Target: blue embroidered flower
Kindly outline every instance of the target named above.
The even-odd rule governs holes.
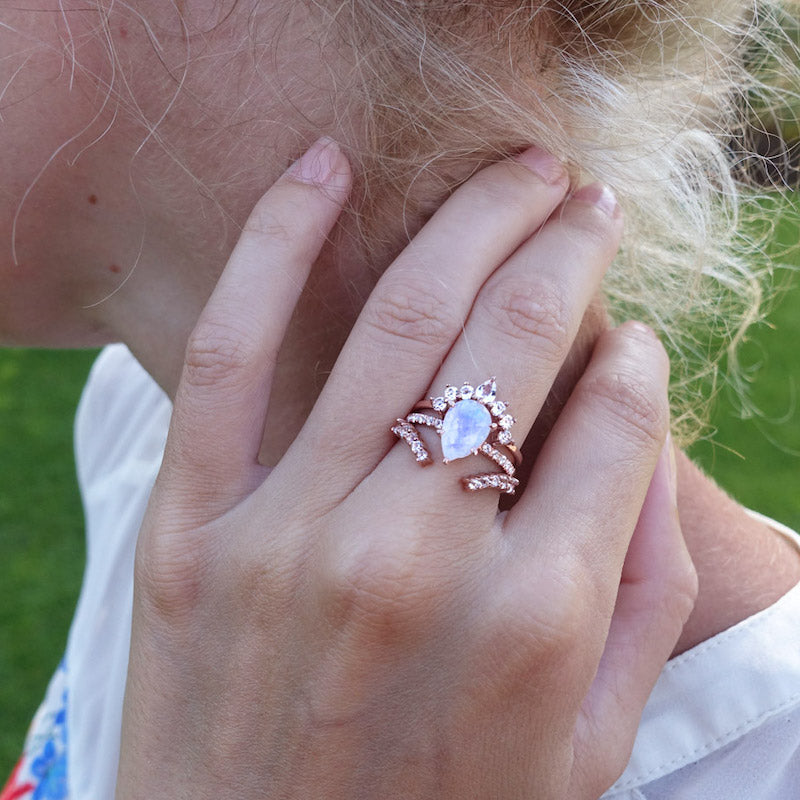
[[[51,765],[56,759],[55,745],[53,740],[47,741],[41,754],[32,761],[31,770],[36,777],[41,779],[45,777],[49,770]]]
[[[67,779],[67,750],[68,746],[66,670],[63,660],[48,687],[45,699],[36,715],[29,731],[22,757],[14,774],[11,797],[24,797],[30,800],[68,800],[69,794]]]
[[[34,760],[31,770],[40,780],[32,796],[32,800],[62,800],[67,797],[66,764],[66,753],[57,754],[53,742],[48,741],[42,754]]]
[[[32,800],[62,800],[67,797],[66,764],[66,757],[63,753],[51,766],[46,776],[36,788],[32,796]]]

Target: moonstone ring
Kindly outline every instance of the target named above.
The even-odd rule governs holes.
[[[467,491],[475,491],[490,488],[513,495],[519,481],[513,474],[521,462],[521,456],[515,444],[511,430],[515,421],[507,409],[507,404],[497,399],[496,378],[491,378],[475,388],[466,382],[460,387],[447,385],[442,395],[419,402],[406,418],[397,420],[392,432],[409,446],[418,463],[423,466],[434,463],[416,427],[420,425],[434,428],[440,437],[444,464],[473,455],[483,455],[500,467],[502,471],[472,475],[462,478],[462,484]]]

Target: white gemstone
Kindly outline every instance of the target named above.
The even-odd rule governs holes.
[[[444,398],[447,402],[451,404],[457,400],[458,394],[456,387],[447,385],[444,392]]]
[[[473,387],[467,384],[463,384],[459,391],[459,395],[462,400],[466,400],[472,398],[475,391]]]
[[[492,414],[499,417],[504,413],[507,407],[506,404],[501,401],[496,402],[492,403],[491,408]]]
[[[495,401],[496,397],[496,383],[492,378],[477,387],[475,391],[475,398],[481,402],[488,403]]]
[[[437,397],[432,400],[432,406],[434,410],[440,411],[444,411],[447,407],[447,401],[442,397]]]
[[[462,400],[454,405],[447,413],[444,419],[441,432],[442,438],[442,449],[444,460],[450,461],[468,456],[482,445],[486,439],[491,429],[491,416],[486,407],[474,400]]]
[[[513,443],[513,437],[510,431],[506,430],[502,430],[498,436],[498,441],[502,444],[507,445]]]
[[[507,430],[512,426],[515,420],[511,415],[505,415],[500,419],[499,424],[500,428]]]

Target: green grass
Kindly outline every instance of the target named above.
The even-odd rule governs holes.
[[[0,350],[0,576],[3,600],[0,604],[0,786],[19,755],[24,734],[52,673],[63,655],[67,632],[79,590],[84,558],[83,522],[72,457],[72,415],[94,354],[89,352]]]
[[[74,408],[94,354],[85,352],[0,351],[0,570],[3,599],[0,612],[0,785],[17,759],[25,731],[64,648],[68,627],[77,597],[83,566],[82,515],[75,482],[71,439]],[[717,432],[712,441],[702,441],[692,449],[692,455],[742,502],[800,529],[800,413],[798,409],[800,361],[800,275],[770,315],[769,324],[758,325],[743,352],[744,362],[761,366],[753,381],[752,402],[762,413],[743,420],[736,410],[739,404],[722,394],[712,419]],[[797,238],[796,229],[783,229],[782,236],[787,242]]]
[[[796,193],[793,201],[794,209],[777,227],[772,241],[777,260],[786,266],[776,275],[776,284],[786,289],[777,295],[775,304],[764,322],[752,328],[738,354],[743,372],[750,380],[750,392],[745,402],[728,391],[720,392],[712,414],[712,429],[709,436],[689,450],[692,457],[727,490],[743,503],[800,530],[800,348],[800,255],[797,211],[800,195]]]
[[[800,276],[769,318],[769,326],[762,325],[743,349],[750,357],[750,365],[762,365],[753,375],[752,399],[756,413],[743,413],[739,399],[724,394],[717,403],[712,419],[714,427],[708,439],[699,442],[689,451],[693,458],[727,490],[742,503],[800,530],[800,411],[798,407],[800,387]]]

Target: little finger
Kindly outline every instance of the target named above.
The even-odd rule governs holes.
[[[650,329],[638,323],[627,323],[600,336],[589,363],[538,456],[525,492],[506,517],[505,531],[513,558],[532,559],[532,563],[563,561],[592,599],[592,606],[610,620],[622,566],[668,427],[669,414],[667,396],[669,364],[665,350]],[[599,643],[605,638],[601,626],[594,624],[590,633]]]
[[[643,710],[692,610],[697,591],[697,576],[682,534],[677,510],[675,456],[669,436],[660,457],[627,553],[607,641],[596,675],[579,717],[575,740],[578,753],[576,783],[587,789],[596,787],[597,778],[612,771],[599,788],[604,792],[611,781],[616,780],[629,760]],[[587,790],[574,796],[593,796]]]

